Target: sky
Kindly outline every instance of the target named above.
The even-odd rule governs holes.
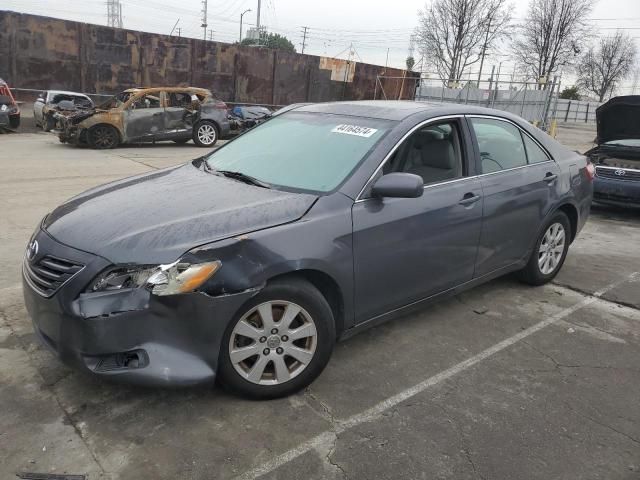
[[[409,53],[410,37],[417,24],[418,12],[426,4],[424,0],[361,1],[333,0],[262,0],[261,23],[271,31],[285,35],[296,45],[297,51],[301,51],[303,36],[301,27],[308,26],[305,53],[343,58],[351,56],[357,61],[402,68]],[[177,22],[174,34],[198,38],[203,38],[201,0],[121,0],[124,28],[169,34]],[[0,10],[11,10],[106,25],[107,17],[106,0],[0,0]],[[618,27],[633,36],[640,52],[640,0],[598,0],[590,17],[594,28],[593,41],[599,36],[614,33]],[[213,30],[213,39],[225,42],[238,41],[240,16],[246,9],[252,9],[244,17],[244,31],[255,24],[258,0],[208,0],[208,28]],[[502,73],[514,72],[514,66],[508,58],[506,46],[497,47],[485,64],[487,72],[502,62]],[[526,15],[528,0],[511,0],[514,22],[522,22]],[[631,91],[633,79],[629,79],[622,88]],[[566,83],[571,83],[572,75],[565,75]]]

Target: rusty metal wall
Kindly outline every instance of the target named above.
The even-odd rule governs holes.
[[[239,102],[283,105],[292,103],[374,98],[377,75],[402,77],[405,71],[377,66],[330,58],[292,53],[134,31],[5,11],[0,11],[0,78],[5,78],[13,87],[43,89],[62,89],[102,94],[115,93],[123,89],[136,86],[192,85],[211,89],[221,98],[230,102]],[[408,89],[401,94],[402,99],[413,99],[413,89]],[[400,89],[389,86],[395,91],[394,98],[400,98]]]

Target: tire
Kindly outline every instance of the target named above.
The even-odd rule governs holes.
[[[15,130],[19,128],[21,122],[21,118],[20,115],[10,115],[9,118],[9,122],[10,128]]]
[[[531,285],[539,286],[547,283],[554,279],[560,270],[565,260],[567,254],[571,236],[572,235],[570,222],[565,213],[558,211],[547,221],[538,238],[530,258],[525,268],[518,272],[520,280]]]
[[[182,139],[179,139],[173,140],[173,142],[180,145],[185,144],[191,140],[190,138],[186,138]]]
[[[214,146],[218,139],[219,135],[218,128],[215,123],[207,120],[202,121],[197,123],[193,130],[192,138],[195,144],[200,147],[210,147]]]
[[[269,282],[262,291],[243,305],[229,325],[223,338],[220,354],[219,377],[224,386],[240,395],[254,399],[271,399],[290,395],[306,387],[318,377],[329,361],[335,342],[335,324],[331,308],[324,297],[313,285],[300,277]],[[264,312],[271,312],[274,323],[263,323]],[[290,321],[289,329],[281,323],[287,319],[287,314]],[[304,335],[293,340],[294,335]],[[295,355],[299,360],[289,354]]]
[[[42,125],[42,129],[44,132],[48,132],[52,130],[55,126],[55,122],[54,120],[49,118],[45,118],[44,121],[44,123]]]
[[[96,149],[113,149],[120,143],[118,131],[113,127],[109,125],[96,125],[87,132],[87,137],[90,147]]]

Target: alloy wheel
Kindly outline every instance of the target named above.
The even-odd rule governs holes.
[[[198,138],[202,144],[209,145],[213,144],[216,141],[217,133],[215,128],[212,124],[204,123],[198,127],[197,134]]]
[[[108,148],[112,148],[117,143],[116,133],[114,129],[107,127],[95,127],[91,133],[92,135],[92,140],[95,147],[107,149]]]
[[[565,246],[566,236],[564,226],[560,223],[553,223],[546,231],[540,244],[538,255],[538,266],[542,274],[548,275],[555,271],[561,261]]]
[[[243,378],[252,383],[262,385],[277,385],[287,382],[301,373],[312,362],[317,346],[317,332],[315,323],[307,311],[297,304],[287,301],[274,300],[255,306],[242,316],[235,326],[231,334],[229,344],[229,356],[235,371]]]

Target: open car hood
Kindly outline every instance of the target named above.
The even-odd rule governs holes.
[[[600,144],[611,141],[629,139],[640,139],[640,95],[633,96],[623,96],[615,97],[599,107],[596,111],[597,125],[597,133],[596,144]]]

